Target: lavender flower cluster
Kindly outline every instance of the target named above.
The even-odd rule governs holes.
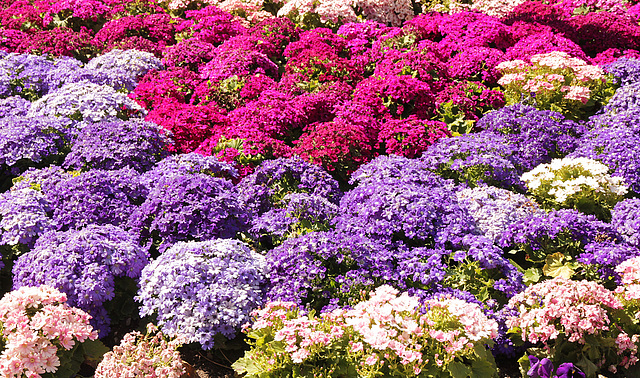
[[[218,335],[222,335],[230,339],[235,337],[239,327],[250,320],[250,312],[262,304],[262,288],[266,266],[264,257],[251,250],[248,246],[236,240],[224,239],[216,239],[200,242],[179,242],[173,245],[143,269],[140,281],[140,289],[136,298],[141,304],[140,315],[155,315],[159,326],[169,335],[183,335],[189,343],[199,342],[204,349],[211,349],[214,345],[214,338]]]

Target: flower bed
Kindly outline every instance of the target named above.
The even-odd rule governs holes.
[[[640,311],[636,266],[640,258],[640,3],[636,1],[553,0],[549,1],[455,0],[387,1],[209,0],[24,0],[0,2],[0,290],[6,302],[0,314],[0,368],[8,377],[191,376],[193,356],[235,356],[222,363],[245,377],[480,377],[521,375],[525,377],[630,377],[639,375]],[[63,317],[69,329],[51,327]]]

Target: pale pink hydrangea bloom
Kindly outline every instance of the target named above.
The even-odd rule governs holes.
[[[502,71],[517,70],[523,70],[529,67],[529,66],[525,61],[521,60],[517,59],[519,60],[514,60],[501,62],[501,63],[496,66],[497,69]]]
[[[525,80],[526,76],[526,72],[519,72],[517,73],[513,73],[507,74],[502,77],[498,80],[498,84],[504,86],[505,86],[514,82],[519,81]]]

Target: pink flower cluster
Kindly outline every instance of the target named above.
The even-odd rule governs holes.
[[[284,343],[284,349],[288,354],[283,363],[301,364],[311,357],[320,355],[328,359],[337,350],[343,350],[338,345],[346,347],[347,359],[361,373],[374,371],[381,372],[392,370],[409,376],[418,375],[429,364],[441,370],[457,358],[471,358],[474,347],[485,344],[498,335],[498,323],[486,317],[479,306],[459,299],[447,298],[429,300],[424,303],[417,298],[404,293],[399,295],[399,291],[385,284],[370,294],[369,300],[359,302],[351,309],[337,309],[320,317],[299,314],[296,304],[289,302],[269,302],[265,309],[253,311],[255,322],[244,329],[250,336],[260,334],[266,340],[270,339]],[[264,343],[258,342],[255,349],[248,354],[253,366],[262,366],[267,370],[283,361],[281,355],[270,355],[270,350],[259,349]],[[426,304],[426,312],[419,309]],[[338,364],[337,360],[331,364]]]
[[[4,349],[0,355],[0,376],[8,378],[27,376],[31,378],[39,378],[42,374],[56,372],[61,363],[57,354],[60,349],[70,350],[77,342],[81,343],[88,339],[93,340],[97,339],[97,334],[89,324],[90,316],[83,311],[69,306],[65,303],[67,299],[66,294],[60,292],[56,289],[44,285],[39,287],[23,287],[7,294],[0,300],[0,320]]]
[[[134,377],[157,378],[179,378],[186,372],[185,365],[177,348],[183,343],[183,339],[177,338],[168,341],[155,325],[149,323],[147,327],[147,336],[136,331],[128,333],[123,337],[119,346],[115,346],[112,351],[105,354],[103,359],[98,366],[95,373],[95,378],[121,378]]]
[[[505,95],[510,104],[521,101],[522,95],[535,95],[537,106],[543,109],[549,109],[560,106],[568,113],[577,112],[580,106],[585,105],[593,97],[597,98],[600,92],[604,90],[607,81],[604,71],[601,67],[587,64],[584,60],[574,57],[563,51],[552,51],[531,56],[529,65],[522,60],[513,60],[500,63],[496,68],[504,74],[497,82],[505,88]]]
[[[621,283],[623,284],[616,289],[616,293],[621,295],[628,307],[635,309],[634,317],[640,320],[640,257],[636,257],[625,261],[617,266],[616,272],[621,275]]]
[[[609,309],[622,309],[622,303],[616,298],[614,293],[608,290],[598,283],[587,281],[573,281],[560,277],[545,281],[529,287],[523,292],[516,295],[510,299],[509,306],[519,310],[519,315],[507,319],[507,326],[512,328],[517,327],[521,331],[522,340],[534,343],[541,342],[546,344],[558,338],[561,333],[567,336],[569,342],[585,343],[584,335],[593,335],[608,331],[610,322]]]

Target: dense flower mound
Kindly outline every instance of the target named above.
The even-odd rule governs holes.
[[[134,236],[118,227],[110,225],[101,226],[90,225],[80,230],[54,231],[42,235],[31,250],[18,258],[13,268],[13,283],[14,289],[26,286],[36,286],[46,284],[59,290],[67,295],[69,305],[80,308],[92,316],[91,323],[103,338],[109,333],[110,317],[103,305],[115,297],[115,281],[120,277],[138,278],[143,268],[148,262],[149,254],[146,248],[139,246]]]
[[[252,174],[247,176],[239,183],[238,188],[242,201],[251,214],[260,215],[273,208],[285,207],[284,196],[290,193],[308,193],[322,197],[334,203],[338,201],[341,194],[337,181],[321,168],[298,158],[283,158],[263,162]]]
[[[292,302],[280,301],[269,302],[265,308],[253,312],[254,322],[247,331],[249,337],[255,340],[252,349],[234,364],[234,369],[255,378],[264,373],[283,374],[294,369],[303,373],[324,376],[331,374],[349,374],[365,376],[378,371],[390,377],[425,377],[455,368],[470,371],[476,369],[492,375],[495,370],[494,361],[483,345],[497,336],[498,324],[485,316],[479,306],[459,299],[449,298],[422,302],[418,299],[384,284],[371,292],[369,298],[358,303],[350,310],[338,309],[318,317],[312,313],[304,314]],[[284,349],[284,353],[274,352],[278,347]],[[334,352],[338,348],[344,351],[340,354]]]
[[[0,323],[2,327],[1,339],[3,346],[3,350],[0,360],[0,373],[5,377],[10,378],[28,376],[37,377],[46,373],[55,374],[60,366],[69,363],[72,357],[71,351],[87,340],[96,340],[97,334],[89,324],[90,316],[83,311],[68,305],[66,295],[51,287],[43,285],[38,287],[24,287],[6,294],[0,300]]]
[[[612,210],[612,216],[611,225],[622,237],[626,242],[636,247],[640,247],[640,199],[634,198],[619,202]]]
[[[442,245],[447,242],[459,244],[463,235],[476,232],[475,222],[466,211],[460,207],[453,191],[443,185],[438,177],[433,177],[426,183],[417,183],[388,179],[361,184],[343,196],[340,203],[340,215],[337,219],[337,228],[354,233],[363,233],[372,237],[388,241],[395,240],[403,240],[409,243],[428,243],[432,245]]]
[[[57,162],[70,138],[66,123],[53,117],[40,116],[26,118],[23,114],[0,117],[0,173],[10,173],[17,176],[30,166],[41,166]]]
[[[509,225],[519,222],[530,216],[543,214],[542,210],[537,203],[523,195],[506,190],[490,186],[481,186],[471,189],[467,188],[455,193],[464,209],[465,207],[473,217],[483,234],[494,241],[504,232]]]
[[[192,240],[203,241],[216,237],[227,238],[234,237],[237,232],[246,230],[249,217],[244,210],[238,196],[236,189],[229,180],[201,173],[169,175],[164,175],[161,170],[157,176],[148,176],[147,179],[152,185],[143,203],[131,211],[128,224],[142,239],[151,240],[163,250],[178,241]]]
[[[623,304],[613,292],[594,282],[586,281],[573,281],[559,277],[531,286],[510,300],[509,305],[518,309],[519,314],[506,320],[508,325],[525,340],[535,343],[540,342],[546,346],[565,349],[568,355],[575,348],[573,357],[561,356],[568,359],[590,375],[598,368],[594,365],[590,365],[583,355],[579,345],[588,343],[597,349],[607,367],[613,366],[614,372],[616,365],[627,368],[637,362],[637,348],[631,340],[629,335],[619,326],[612,323],[614,319],[613,315],[615,311],[623,308]]]
[[[136,118],[145,113],[144,109],[124,94],[117,92],[112,86],[96,84],[86,81],[67,84],[34,102],[28,112],[28,116],[47,116],[64,117],[76,121],[83,121],[98,122],[106,120]]]
[[[11,246],[23,245],[31,247],[39,237],[47,231],[54,230],[53,221],[49,216],[51,209],[43,194],[39,191],[27,188],[8,191],[0,194],[0,244]]]
[[[147,326],[147,333],[143,336],[138,330],[125,334],[118,346],[114,347],[113,351],[106,353],[96,369],[95,378],[123,378],[140,373],[149,378],[179,378],[186,373],[185,363],[177,350],[182,341],[178,338],[169,339],[154,325],[150,323]]]
[[[594,129],[585,134],[580,140],[576,150],[569,155],[571,157],[578,157],[587,158],[599,161],[607,166],[612,176],[623,178],[624,183],[629,186],[629,190],[640,194],[640,167],[637,165],[640,158],[640,135],[632,129],[624,127],[603,127]]]
[[[544,205],[553,208],[575,208],[587,214],[595,214],[603,218],[609,218],[608,214],[603,216],[602,211],[608,212],[618,202],[622,200],[624,195],[628,192],[628,187],[622,177],[608,175],[609,168],[604,164],[588,158],[572,158],[568,157],[563,159],[554,159],[550,164],[542,164],[530,171],[522,175],[522,179],[527,185],[530,192],[539,198]]]
[[[114,170],[129,167],[141,172],[148,170],[153,167],[155,163],[168,155],[167,146],[172,141],[164,135],[158,125],[136,119],[127,121],[115,120],[117,121],[92,123],[85,126],[79,131],[69,153],[66,157],[63,166],[69,169],[83,170],[94,169]]]
[[[520,156],[516,144],[511,144],[505,136],[492,132],[483,131],[479,133],[463,135],[440,140],[423,153],[421,159],[429,169],[445,179],[452,179],[458,183],[472,187],[486,184],[509,189],[523,189],[523,184],[520,179],[520,175],[523,165],[527,164]]]
[[[87,171],[58,182],[49,190],[45,190],[45,195],[52,211],[52,217],[57,229],[62,230],[81,227],[91,224],[106,224],[121,225],[126,223],[131,213],[135,211],[143,200],[146,190],[141,184],[137,171],[127,167],[117,170],[104,170],[96,169]]]
[[[549,163],[551,159],[563,157],[570,153],[577,147],[578,139],[586,131],[584,126],[565,118],[562,114],[552,111],[538,110],[531,106],[520,104],[515,104],[489,113],[478,122],[478,127],[488,131],[503,134],[508,143],[513,145],[517,150],[517,156],[522,160],[523,168],[530,170],[542,163]]]
[[[227,239],[217,239],[201,242],[178,242],[144,268],[140,281],[140,289],[136,298],[141,304],[140,312],[142,316],[156,314],[158,325],[167,335],[182,335],[187,343],[200,343],[204,349],[211,349],[214,345],[214,335],[223,335],[228,338],[234,338],[238,329],[250,319],[250,312],[262,303],[262,285],[264,278],[265,262],[262,256],[254,252],[240,241]]]

